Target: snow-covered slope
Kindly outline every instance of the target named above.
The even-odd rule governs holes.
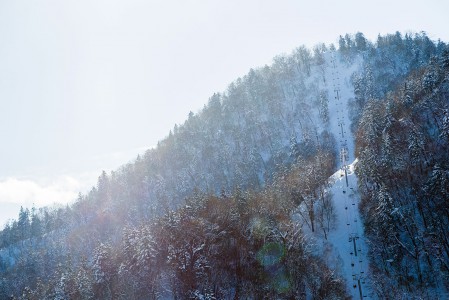
[[[340,153],[339,169],[329,180],[328,191],[332,196],[334,219],[333,227],[326,237],[319,231],[312,233],[309,229],[304,227],[304,231],[310,236],[316,246],[315,251],[327,261],[328,265],[346,280],[347,292],[355,299],[369,299],[373,297],[369,287],[367,250],[363,225],[359,214],[358,205],[360,199],[357,188],[357,177],[354,171],[358,160],[354,157],[354,138],[350,130],[350,123],[348,113],[348,100],[354,97],[354,92],[349,78],[359,67],[358,60],[351,64],[347,64],[340,59],[335,52],[329,52],[325,54],[326,62],[326,87],[329,98],[329,130],[337,140],[337,147]]]
[[[367,251],[362,222],[358,211],[359,195],[357,191],[357,178],[354,172],[354,167],[358,161],[354,161],[354,163],[346,166],[346,175],[343,169],[338,171],[331,177],[331,186],[330,191],[333,196],[333,200],[336,217],[335,229],[329,233],[328,241],[323,241],[324,248],[331,253],[329,263],[334,265],[341,274],[346,279],[348,292],[356,299],[360,298],[361,293],[364,299],[370,298],[369,283],[367,280],[368,270],[368,264]]]
[[[368,261],[363,227],[358,210],[359,196],[357,190],[357,178],[354,172],[354,167],[357,161],[354,157],[354,138],[349,128],[348,100],[354,97],[353,89],[350,83],[350,76],[358,65],[355,63],[348,67],[332,52],[326,56],[328,64],[326,75],[328,79],[328,92],[331,96],[329,105],[330,111],[330,130],[337,139],[340,153],[340,170],[335,173],[331,179],[331,190],[336,216],[335,229],[330,233],[327,245],[340,262],[340,271],[346,280],[348,292],[355,298],[367,298],[369,293],[368,284],[366,280]]]
[[[360,197],[357,190],[357,179],[354,169],[357,162],[354,156],[354,138],[349,127],[348,100],[354,97],[353,89],[350,83],[350,77],[357,67],[357,60],[352,65],[348,66],[339,59],[334,52],[327,54],[326,58],[328,65],[326,75],[328,84],[330,119],[330,131],[336,137],[340,154],[340,169],[332,177],[330,191],[333,196],[333,201],[336,217],[335,229],[330,232],[326,245],[339,263],[339,270],[347,282],[347,289],[354,299],[369,297],[369,285],[367,281],[368,261],[363,225],[360,218],[358,207]]]

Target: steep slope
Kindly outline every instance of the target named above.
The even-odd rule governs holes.
[[[368,250],[364,233],[364,227],[358,210],[358,206],[360,202],[360,197],[357,190],[357,178],[354,172],[354,168],[355,160],[354,164],[348,165],[342,170],[337,171],[332,177],[333,182],[330,188],[330,192],[333,196],[333,202],[335,206],[336,221],[334,230],[330,231],[328,240],[324,242],[325,255],[329,261],[329,264],[342,274],[346,281],[346,287],[349,294],[355,299],[374,299],[370,286]]]
[[[307,159],[321,153],[334,153],[333,137],[327,133],[324,124],[328,115],[322,90],[323,78],[322,74],[323,54],[327,47],[322,45],[313,52],[304,47],[300,47],[287,56],[276,57],[272,65],[250,71],[247,75],[231,84],[225,93],[213,95],[199,114],[190,113],[184,125],[174,127],[173,131],[153,149],[149,150],[135,161],[110,174],[103,173],[99,178],[97,186],[87,195],[81,195],[72,206],[53,211],[43,210],[34,216],[42,222],[31,225],[26,217],[23,223],[11,224],[10,230],[5,231],[2,240],[6,264],[4,268],[10,275],[5,285],[10,293],[19,294],[25,286],[34,287],[38,285],[37,277],[46,282],[53,282],[62,276],[58,265],[67,263],[69,256],[72,269],[78,268],[81,257],[88,257],[88,265],[93,266],[92,252],[104,252],[103,245],[108,249],[118,247],[122,239],[125,225],[137,227],[183,205],[185,199],[197,192],[215,195],[230,195],[239,189],[260,191],[274,180],[275,174],[284,172],[300,157]],[[8,248],[21,244],[14,260],[8,260]],[[37,275],[24,279],[20,274],[28,273],[32,268]],[[36,252],[46,259],[36,260]],[[31,234],[30,227],[37,227],[36,233]]]
[[[343,62],[341,55],[332,50],[325,54],[326,64],[325,74],[326,80],[326,91],[329,96],[329,132],[335,136],[337,141],[336,146],[339,153],[338,171],[330,178],[326,193],[331,196],[331,202],[329,210],[332,215],[329,219],[329,230],[310,232],[306,226],[304,230],[315,240],[317,253],[326,259],[328,264],[340,275],[345,279],[347,292],[355,299],[368,299],[370,294],[367,278],[368,274],[368,259],[363,224],[360,217],[358,207],[360,198],[358,192],[357,177],[354,172],[354,166],[356,162],[354,150],[354,137],[350,129],[348,104],[354,96],[353,87],[351,83],[351,78],[354,72],[360,69],[361,58],[357,57],[350,63]],[[319,216],[319,210],[315,213]]]
[[[357,149],[360,160],[357,171],[361,180],[362,212],[366,223],[367,233],[371,243],[370,252],[375,280],[375,289],[380,298],[385,296],[385,290],[394,297],[437,299],[447,299],[448,294],[449,258],[448,230],[449,226],[448,210],[449,190],[449,141],[448,137],[449,127],[448,117],[449,99],[449,49],[445,49],[440,55],[431,59],[430,64],[415,71],[382,101],[369,101],[363,112],[357,136]]]
[[[348,105],[354,94],[350,79],[355,70],[360,70],[359,59],[355,60],[349,67],[342,63],[341,58],[333,52],[328,56],[330,67],[326,75],[332,79],[332,87],[329,83],[329,92],[333,95],[331,103],[331,126],[331,132],[338,137],[338,143],[340,155],[340,170],[336,172],[331,180],[335,180],[330,189],[332,194],[337,218],[335,231],[329,233],[329,242],[335,250],[343,265],[342,270],[348,286],[348,290],[354,299],[368,298],[369,290],[366,281],[368,273],[368,258],[363,224],[360,217],[358,208],[359,200],[357,177],[354,172],[354,165],[356,164],[354,144],[355,140],[350,128],[349,113]]]
[[[358,128],[366,106],[378,110],[371,99],[384,97],[392,86],[414,70],[426,64],[431,56],[440,53],[446,45],[433,43],[424,35],[409,36],[389,35],[379,38],[375,46],[357,34],[355,39],[348,35],[339,42],[340,49],[333,56],[323,44],[312,51],[300,46],[291,55],[275,57],[272,65],[257,69],[238,79],[223,94],[214,94],[199,114],[191,113],[183,125],[178,126],[154,149],[149,150],[135,161],[110,174],[103,173],[90,193],[79,197],[73,205],[57,209],[43,209],[8,225],[1,233],[0,272],[4,275],[0,281],[0,297],[11,295],[44,295],[48,298],[82,294],[86,297],[106,298],[111,295],[134,298],[154,292],[157,285],[165,292],[180,295],[194,285],[184,273],[182,260],[189,259],[193,262],[190,267],[199,267],[198,278],[207,279],[198,286],[203,287],[202,295],[212,295],[210,282],[221,282],[199,254],[207,250],[213,254],[211,261],[232,279],[222,286],[211,286],[230,296],[240,277],[246,279],[247,295],[261,295],[264,287],[278,297],[300,293],[325,298],[343,294],[338,275],[346,277],[346,290],[356,298],[360,296],[359,281],[366,273],[366,250],[358,209],[357,178],[353,171],[354,147],[352,132]],[[316,240],[321,242],[317,251],[337,273],[332,273],[320,259],[307,253],[309,244],[295,226],[284,219],[292,204],[304,203],[301,218],[305,233],[311,227]],[[262,264],[283,256],[283,250],[277,246],[263,247],[264,243],[279,243],[289,235],[294,237],[293,249],[302,255],[292,257],[290,265]],[[227,212],[221,205],[234,202],[237,211],[250,202],[252,218],[235,227],[228,225],[228,220],[239,221],[239,214]],[[227,249],[223,245],[242,245],[233,266],[224,264],[217,249]],[[191,203],[208,203],[207,217],[195,220]],[[336,164],[340,169],[327,189],[334,195],[332,207],[325,195],[327,177],[337,169]],[[362,296],[371,296],[370,291],[384,287],[362,280]],[[369,173],[369,178],[363,178],[361,183],[376,186],[378,173]],[[279,275],[277,286],[267,280],[271,271]],[[203,202],[204,195],[220,195],[220,203],[214,199]],[[178,255],[177,264],[167,258],[169,250]],[[177,233],[171,242],[160,232]],[[444,186],[444,176],[439,176],[436,187]],[[217,219],[228,227],[218,232]],[[390,256],[382,255],[380,261],[389,264]],[[152,282],[154,273],[167,275]],[[262,192],[252,197],[243,196],[251,191]],[[166,221],[164,226],[152,227],[162,219]],[[305,276],[303,271],[310,267],[315,271]],[[183,283],[186,290],[176,288],[176,283]],[[184,233],[184,226],[198,229]],[[261,250],[262,261],[254,255]],[[385,286],[392,287],[387,275]],[[283,214],[270,212],[274,207]],[[288,284],[295,273],[294,285]],[[448,262],[445,256],[439,256],[443,262]],[[337,218],[332,221],[332,208]],[[371,251],[373,260],[380,259]],[[241,261],[246,261],[244,273]],[[158,244],[168,246],[160,250]],[[440,228],[438,234],[447,234]],[[376,137],[383,135],[376,131]]]

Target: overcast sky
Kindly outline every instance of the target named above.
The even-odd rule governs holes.
[[[410,1],[300,1],[275,0],[269,1],[243,0],[145,0],[0,0],[0,227],[8,219],[16,216],[21,205],[30,207],[34,203],[37,207],[55,202],[66,203],[74,199],[78,191],[86,192],[103,169],[108,172],[129,161],[167,135],[175,123],[182,123],[190,111],[197,112],[214,92],[224,91],[230,82],[243,75],[251,68],[269,64],[275,55],[286,53],[303,44],[310,47],[319,42],[336,43],[339,34],[362,32],[370,39],[375,39],[378,34],[413,31],[426,31],[432,39],[449,42],[449,0]]]

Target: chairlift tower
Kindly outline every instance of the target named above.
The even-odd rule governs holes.
[[[342,168],[345,174],[346,187],[349,187],[347,170],[347,166],[346,162],[348,159],[348,151],[346,147],[347,146],[343,146],[340,151],[340,157],[342,164]]]
[[[344,127],[344,123],[341,119],[338,124],[338,125],[341,129],[341,136],[343,140],[344,137],[344,130],[343,125]]]
[[[358,288],[360,300],[366,299],[368,295],[364,295],[363,290],[363,286],[361,285],[365,284],[365,277],[360,274],[353,274],[353,282],[354,280],[353,288],[356,289]]]
[[[353,245],[353,252],[350,253],[351,255],[358,256],[358,253],[359,249],[357,249],[357,241],[359,238],[357,234],[350,234],[349,239],[349,243],[352,243]]]

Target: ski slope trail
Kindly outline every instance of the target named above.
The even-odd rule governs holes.
[[[334,223],[332,228],[326,236],[319,231],[313,232],[304,227],[305,233],[309,234],[316,247],[316,251],[338,275],[345,279],[347,292],[354,299],[373,299],[368,278],[368,264],[367,249],[363,226],[358,209],[360,198],[358,191],[357,177],[354,171],[357,161],[354,155],[354,138],[350,130],[350,122],[348,112],[348,100],[354,97],[354,93],[350,77],[358,68],[358,61],[350,64],[341,61],[337,53],[329,52],[325,54],[326,62],[326,69],[325,74],[327,91],[329,98],[328,104],[330,117],[328,130],[333,134],[337,142],[336,146],[339,152],[339,169],[329,180],[328,192],[332,195],[334,218]]]
[[[340,57],[334,52],[329,52],[326,57],[327,66],[326,70],[327,86],[329,97],[330,125],[329,129],[336,139],[340,157],[339,170],[330,178],[330,191],[333,196],[333,201],[336,220],[334,229],[329,234],[328,240],[324,242],[326,247],[332,254],[329,263],[334,265],[345,279],[347,284],[347,290],[353,299],[371,299],[368,278],[368,263],[367,250],[363,224],[361,220],[358,207],[360,200],[358,190],[357,177],[354,170],[357,161],[355,157],[354,138],[350,129],[348,101],[354,97],[354,92],[351,84],[350,77],[357,68],[357,63],[349,65],[341,61]]]

